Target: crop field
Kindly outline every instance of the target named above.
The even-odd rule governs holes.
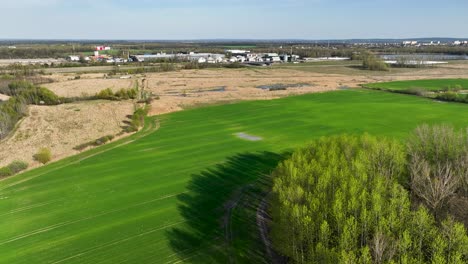
[[[367,84],[366,87],[373,88],[383,89],[395,91],[402,91],[412,89],[423,89],[433,91],[440,91],[449,88],[454,88],[458,86],[463,89],[468,89],[468,79],[430,79],[426,80],[401,81]]]
[[[263,250],[256,236],[254,206],[245,199],[255,190],[255,183],[266,176],[290,150],[317,137],[342,133],[367,133],[402,138],[419,124],[449,123],[459,127],[467,126],[468,105],[436,102],[432,100],[412,96],[365,90],[346,90],[290,97],[268,101],[254,101],[193,109],[146,119],[148,125],[140,132],[130,137],[0,182],[0,263],[237,263],[261,263]]]

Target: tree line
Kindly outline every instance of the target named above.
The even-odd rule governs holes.
[[[397,141],[368,135],[358,136],[346,135],[322,138],[295,152],[274,171],[273,197],[271,207],[273,220],[271,234],[275,248],[293,263],[466,263],[468,259],[468,237],[464,225],[456,221],[446,209],[450,199],[455,196],[466,197],[468,177],[468,133],[442,126],[438,127],[421,126],[415,130],[409,139],[406,146]]]

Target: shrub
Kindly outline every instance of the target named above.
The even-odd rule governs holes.
[[[3,167],[1,168],[0,169],[0,177],[7,177],[13,175],[13,173],[9,167]]]
[[[38,104],[51,105],[56,105],[61,103],[59,97],[54,93],[48,89],[43,87],[35,87],[33,88],[22,92],[19,96],[25,99],[28,103],[29,104],[33,104],[40,105]]]
[[[444,101],[461,101],[462,98],[459,98],[458,94],[450,91],[451,92],[445,92],[437,95],[436,98],[436,99]]]
[[[29,164],[23,161],[14,161],[8,165],[9,170],[10,169],[13,174],[16,174],[22,171],[27,169]]]
[[[90,142],[86,142],[86,143],[81,144],[74,147],[73,149],[77,151],[81,151],[85,149],[91,145]]]
[[[45,164],[52,160],[52,154],[50,149],[46,148],[42,148],[33,156],[34,160],[35,160],[43,164]]]
[[[31,83],[26,81],[13,81],[15,82],[11,82],[6,89],[2,89],[0,92],[10,96],[15,96],[20,94],[21,92],[35,88],[33,87],[35,86]]]
[[[94,146],[99,146],[104,144],[108,142],[113,140],[116,137],[113,135],[108,135],[98,139],[84,143],[74,147],[73,149],[79,151],[81,151],[89,147]]]
[[[135,99],[137,96],[137,89],[134,88],[130,89],[123,89],[123,88],[114,93],[110,88],[108,88],[99,92],[96,96],[98,99],[109,100],[122,100]]]
[[[114,139],[114,136],[112,135],[109,135],[102,137],[94,141],[94,145],[97,146],[99,146],[104,144]]]
[[[423,88],[417,87],[412,87],[408,89],[405,91],[409,94],[411,94],[419,96],[425,96],[427,95],[427,91]]]
[[[134,112],[131,118],[131,120],[129,125],[125,130],[125,132],[129,133],[138,131],[139,128],[143,126],[144,126],[145,118],[147,116],[149,109],[149,105],[145,105],[144,107],[138,107]]]
[[[374,54],[368,53],[366,53],[362,55],[363,64],[363,68],[368,70],[375,71],[388,71],[388,66],[385,64],[386,63],[379,58],[377,58]]]
[[[99,99],[110,100],[115,100],[115,97],[113,91],[109,88],[106,89],[102,90],[95,96]]]

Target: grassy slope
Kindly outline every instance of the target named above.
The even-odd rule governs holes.
[[[449,86],[452,87],[459,85],[464,89],[468,89],[468,79],[431,79],[429,80],[424,80],[404,81],[400,81],[381,83],[368,84],[366,87],[393,90],[399,91],[403,90],[407,90],[413,88],[420,88],[429,90],[434,91],[438,91],[443,89]]]
[[[280,158],[276,153],[293,148],[316,137],[344,132],[351,133],[365,132],[402,138],[419,124],[449,122],[459,126],[466,126],[467,104],[443,104],[411,96],[361,90],[357,91],[343,91],[294,97],[270,101],[258,101],[190,110],[161,116],[161,129],[133,142],[78,162],[78,156],[0,182],[0,263],[114,263],[126,261],[132,263],[165,263],[182,259],[204,263],[212,262],[227,263],[228,247],[220,237],[225,233],[221,226],[225,203],[234,195],[232,191],[240,188],[273,169]],[[261,142],[246,142],[232,135],[237,132],[243,132],[264,137]],[[245,249],[233,253],[233,257],[241,261],[258,252],[256,248]],[[109,148],[118,143],[103,146]],[[234,213],[233,218],[243,215]],[[239,249],[238,241],[233,245]],[[238,225],[240,219],[233,219]],[[100,152],[101,148],[91,152]]]

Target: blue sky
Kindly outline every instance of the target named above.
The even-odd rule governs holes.
[[[240,39],[276,39],[280,38],[311,39],[386,38],[435,37],[449,37],[468,38],[466,15],[468,11],[468,1],[462,0],[337,0],[149,0],[0,0],[0,4],[2,12],[0,16],[0,38],[82,39],[217,39],[221,38]]]

